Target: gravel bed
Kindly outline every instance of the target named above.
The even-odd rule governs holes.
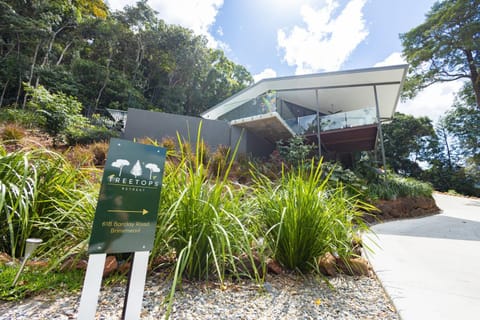
[[[182,288],[177,291],[173,305],[170,319],[319,319],[399,319],[398,315],[379,282],[375,277],[361,277],[341,276],[329,279],[331,287],[318,276],[295,276],[291,275],[273,276],[268,275],[263,287],[250,281],[226,283],[222,286],[213,282],[183,282]],[[29,299],[22,302],[0,302],[0,319],[76,319],[80,294],[68,296],[62,296],[54,299],[43,296]],[[163,319],[166,309],[165,300],[169,293],[171,281],[160,273],[148,276],[145,288],[141,319]],[[96,319],[120,319],[125,291],[124,285],[102,288],[97,311]]]

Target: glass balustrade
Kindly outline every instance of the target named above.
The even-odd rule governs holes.
[[[251,117],[278,111],[280,116],[284,119],[286,123],[295,133],[300,135],[313,134],[317,132],[317,114],[312,114],[299,117],[292,116],[292,112],[282,112],[282,110],[277,110],[277,98],[275,92],[269,92],[247,101],[240,106],[222,116],[221,119],[229,121]],[[320,116],[320,131],[326,131],[368,125],[377,123],[375,108],[369,107],[347,112],[342,112]]]
[[[329,115],[320,116],[320,130],[323,131],[334,130],[373,124],[377,123],[375,108],[364,108],[348,112],[341,112]],[[291,120],[287,121],[287,122],[297,134],[311,134],[317,132],[317,119],[315,115],[306,116],[297,118],[295,123]]]
[[[276,96],[275,92],[269,92],[247,101],[238,107],[220,117],[220,119],[229,121],[251,117],[276,111]]]

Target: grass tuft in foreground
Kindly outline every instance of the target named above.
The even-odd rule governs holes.
[[[295,170],[288,172],[284,171],[279,182],[275,183],[263,175],[256,174],[255,181],[255,195],[257,200],[260,220],[265,233],[267,242],[273,253],[275,259],[289,269],[305,272],[315,268],[316,259],[327,252],[336,253],[343,258],[347,258],[353,254],[352,241],[358,232],[368,228],[362,221],[360,209],[371,209],[371,206],[345,194],[343,186],[340,184],[333,188],[328,185],[330,174],[322,178],[322,163],[315,165],[312,160],[311,166],[300,166]]]

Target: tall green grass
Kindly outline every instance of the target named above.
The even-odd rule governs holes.
[[[210,155],[209,149],[201,139],[201,125],[198,131],[194,150],[192,150],[192,143],[183,141],[179,135],[177,139],[178,150],[169,149],[168,160],[165,164],[165,175],[163,180],[162,191],[156,234],[152,256],[175,253],[177,259],[175,277],[179,282],[182,276],[191,279],[207,279],[213,275],[222,282],[227,272],[240,277],[238,270],[239,255],[246,255],[253,259],[253,252],[250,245],[257,237],[249,230],[252,224],[250,215],[251,201],[246,194],[248,188],[231,182],[228,177],[234,161],[235,151],[222,147],[218,154],[223,154],[222,161]],[[145,142],[158,145],[153,139],[144,139]],[[260,279],[260,272],[255,271],[255,278]]]
[[[181,159],[174,176],[168,175],[174,179],[174,183],[170,183],[171,190],[165,191],[174,196],[168,210],[167,214],[172,216],[172,229],[173,235],[171,244],[177,253],[182,267],[182,274],[188,278],[199,279],[206,279],[214,272],[222,282],[227,269],[235,272],[237,256],[249,250],[252,236],[244,224],[247,219],[249,201],[245,201],[245,188],[233,185],[227,177],[233,162],[227,153],[226,158],[227,164],[224,169],[214,168],[211,161],[206,161],[203,145],[198,134],[196,151],[192,161],[191,155],[179,139],[180,150],[182,150]]]
[[[322,163],[315,165],[312,160],[309,166],[303,165],[294,170],[287,172],[283,171],[281,179],[276,183],[261,174],[255,174],[255,193],[261,224],[266,235],[266,239],[273,253],[275,259],[288,269],[305,272],[310,270],[314,267],[316,259],[327,252],[335,252],[341,257],[349,257],[352,253],[352,241],[358,232],[368,228],[361,220],[361,209],[367,210],[372,209],[369,205],[345,194],[343,186],[330,187],[328,183],[331,173],[322,178]]]
[[[93,215],[91,196],[96,193],[96,189],[89,183],[88,177],[70,165],[60,154],[40,148],[33,150],[20,150],[0,157],[0,215],[5,222],[0,227],[0,250],[8,253],[15,258],[23,255],[23,250],[26,239],[30,237],[36,237],[44,239],[43,248],[53,248],[57,252],[68,246],[71,242],[80,241],[86,237],[85,227],[92,221]],[[84,207],[88,203],[88,208]]]

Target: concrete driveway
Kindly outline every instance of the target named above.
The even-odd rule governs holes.
[[[367,252],[367,256],[386,291],[404,320],[417,319],[480,319],[480,200],[437,194],[433,194],[437,204],[442,210],[440,214],[429,217],[384,223],[377,225],[372,228],[376,235],[365,235],[364,242],[373,248],[374,253]]]

